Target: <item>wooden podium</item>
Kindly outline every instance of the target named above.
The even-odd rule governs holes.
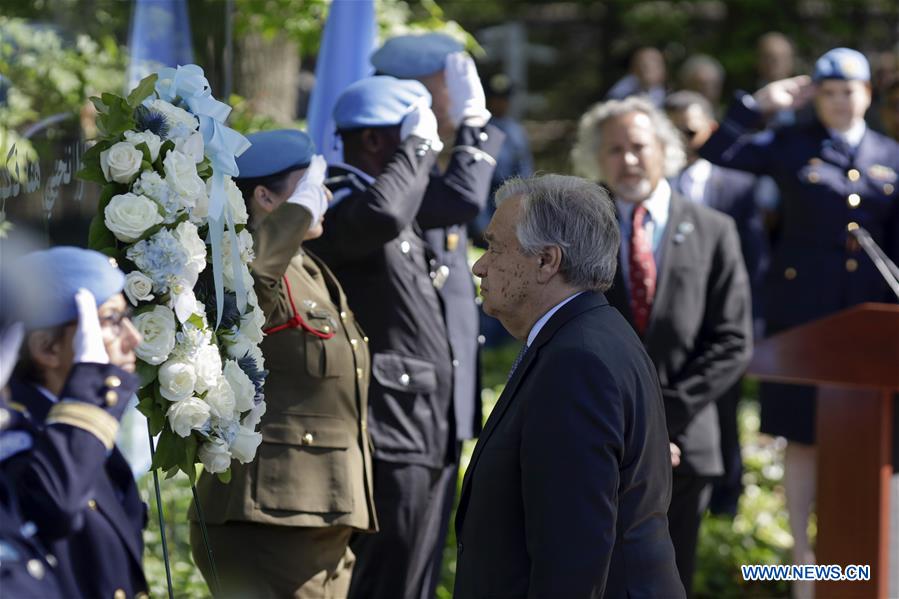
[[[892,473],[892,430],[893,394],[899,391],[899,305],[866,303],[784,332],[757,343],[749,374],[764,381],[814,385],[818,387],[817,416],[817,525],[816,560],[818,564],[871,565],[871,581],[816,582],[816,598],[866,597],[887,599],[889,579],[890,480]]]

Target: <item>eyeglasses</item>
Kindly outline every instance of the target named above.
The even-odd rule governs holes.
[[[107,327],[116,335],[120,334],[123,326],[123,322],[130,321],[133,315],[133,310],[130,306],[122,310],[113,312],[109,314],[99,317],[99,321],[102,327]]]

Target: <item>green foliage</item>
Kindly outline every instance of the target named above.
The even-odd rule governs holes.
[[[227,122],[228,126],[245,135],[256,132],[275,129],[283,127],[277,121],[265,115],[259,114],[254,112],[249,102],[243,97],[236,94],[232,94],[229,99],[228,103],[233,107]],[[304,123],[298,122],[294,124],[298,128],[304,128]]]
[[[259,34],[268,39],[281,35],[299,44],[302,49],[318,48],[329,4],[329,0],[236,0],[234,25],[236,37],[251,34]]]
[[[18,150],[19,177],[15,173],[15,167],[11,165],[10,174],[17,180],[24,180],[24,166],[37,157],[30,143],[18,135],[17,131],[52,115],[63,114],[77,115],[90,95],[105,89],[121,89],[124,84],[125,55],[111,37],[105,36],[96,41],[85,35],[78,35],[73,46],[67,43],[52,29],[28,24],[22,19],[0,16],[0,72],[11,82],[6,103],[0,105],[0,155],[5,157],[14,143]],[[12,14],[4,9],[0,13]]]

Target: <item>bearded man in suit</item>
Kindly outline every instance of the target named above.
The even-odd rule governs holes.
[[[670,498],[671,470],[662,399],[654,367],[633,330],[602,294],[613,280],[619,236],[613,204],[601,186],[577,177],[545,176],[507,181],[496,193],[497,210],[484,236],[489,248],[472,269],[480,279],[485,313],[498,318],[511,335],[525,342],[505,388],[481,434],[466,473],[455,523],[459,544],[455,596],[462,598],[499,597],[683,597],[665,516]]]
[[[631,98],[596,105],[582,117],[573,154],[580,168],[605,183],[615,198],[621,232],[618,270],[607,298],[632,325],[654,363],[660,380],[672,449],[674,470],[672,496],[668,517],[680,575],[688,596],[691,589],[699,524],[710,499],[712,479],[724,474],[716,403],[742,374],[751,356],[751,295],[736,228],[731,217],[689,201],[673,191],[664,176],[673,176],[685,162],[681,138],[669,120],[645,99]]]

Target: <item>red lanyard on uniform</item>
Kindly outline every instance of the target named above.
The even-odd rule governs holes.
[[[283,279],[293,315],[286,323],[265,329],[263,333],[272,334],[286,329],[295,328],[301,328],[313,335],[324,340],[334,337],[335,332],[326,333],[318,330],[307,324],[297,311],[293,300],[290,285],[286,276]]]

